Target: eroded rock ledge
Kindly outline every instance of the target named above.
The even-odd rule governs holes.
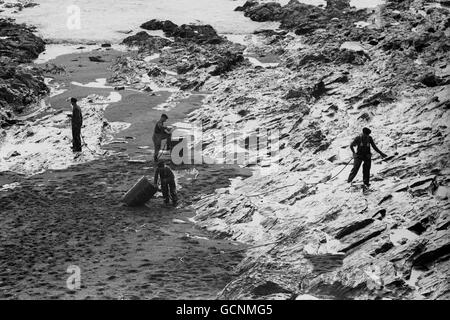
[[[237,125],[245,133],[247,126],[281,130],[281,160],[279,169],[246,179],[236,184],[232,190],[220,190],[214,195],[202,199],[196,206],[200,225],[222,237],[226,237],[256,245],[270,244],[249,250],[247,259],[241,264],[241,276],[223,290],[221,297],[237,299],[289,299],[309,297],[328,299],[448,299],[450,295],[448,276],[450,250],[449,215],[449,131],[448,127],[450,99],[449,9],[438,2],[414,1],[387,1],[386,5],[371,12],[338,6],[321,9],[291,1],[286,7],[271,3],[258,4],[252,1],[240,9],[256,21],[278,20],[289,33],[267,32],[260,51],[267,53],[282,53],[280,66],[276,68],[238,68],[224,78],[206,83],[204,88],[214,88],[215,92],[203,108],[193,113],[190,119],[204,121],[208,134]],[[381,149],[391,156],[384,161],[374,159],[372,192],[364,196],[358,187],[349,187],[345,181],[349,168],[334,180],[330,179],[340,171],[351,156],[347,146],[364,125],[371,127]],[[237,122],[226,120],[232,115],[242,115]]]
[[[0,127],[4,127],[15,123],[15,115],[22,113],[26,107],[36,102],[42,97],[48,93],[49,88],[45,85],[41,70],[30,65],[29,64],[35,59],[45,50],[45,46],[44,41],[33,33],[34,29],[26,25],[13,23],[14,20],[0,19]]]
[[[126,45],[139,48],[138,53],[133,57],[125,57],[116,62],[115,75],[108,81],[117,85],[130,84],[142,81],[142,76],[147,77],[162,85],[176,87],[185,90],[198,90],[211,77],[223,75],[237,67],[246,63],[243,54],[245,47],[229,41],[218,35],[210,25],[185,25],[179,26],[169,21],[151,20],[140,27],[149,30],[161,30],[165,31],[166,38],[148,34],[146,31],[141,31],[123,40]],[[144,60],[145,58],[152,55],[157,55],[158,64]],[[162,64],[166,69],[162,71],[161,66]],[[169,74],[175,72],[175,76]]]

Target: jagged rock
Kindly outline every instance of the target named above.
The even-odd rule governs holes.
[[[15,66],[13,64],[8,66],[4,66],[0,70],[0,109],[7,108],[16,113],[21,113],[25,107],[37,101],[39,98],[48,93],[49,89],[45,84],[44,79],[39,69],[31,69],[20,66]],[[1,122],[0,125],[4,125]]]
[[[177,66],[176,70],[178,74],[184,74],[194,69],[195,67],[195,65],[188,63],[184,63],[177,65]]]
[[[336,83],[346,83],[349,81],[348,74],[349,73],[339,73],[337,74],[333,74],[329,76],[328,76],[323,80],[325,84],[326,85],[330,85]]]
[[[415,267],[424,267],[436,261],[442,257],[450,255],[450,236],[447,230],[443,230],[436,233],[430,240],[423,250],[420,254],[416,256],[412,263]]]
[[[64,74],[66,73],[66,69],[64,67],[56,65],[52,63],[46,63],[45,65],[41,66],[40,67],[41,71],[47,74]]]
[[[319,274],[333,271],[333,270],[343,266],[343,260],[346,256],[343,254],[316,254],[318,255],[305,254],[305,258],[309,260],[313,264],[313,273]]]
[[[236,113],[242,117],[244,117],[249,114],[249,111],[247,110],[241,110]]]
[[[165,32],[168,36],[173,36],[179,26],[168,20],[160,21],[162,20],[153,19],[141,25],[141,28],[148,30],[161,30]]]
[[[188,25],[184,24],[179,27],[173,34],[173,36],[191,40],[200,43],[218,44],[223,42],[223,38],[219,36],[212,26],[208,25]]]
[[[254,6],[258,5],[258,1],[250,0],[249,0],[245,2],[243,6],[237,6],[239,7],[235,8],[235,11],[244,11],[249,8]]]
[[[355,108],[360,109],[366,108],[372,106],[377,106],[383,103],[387,103],[391,102],[395,100],[394,96],[391,91],[385,88],[377,88],[377,90],[376,90],[367,97],[357,104]]]
[[[155,66],[149,70],[147,74],[148,74],[148,76],[152,77],[156,77],[167,74],[157,66]]]
[[[409,192],[414,196],[421,196],[427,194],[433,194],[433,192],[437,189],[437,185],[435,181],[434,180],[432,181],[428,181],[420,185],[418,185],[414,187],[410,187]]]
[[[356,231],[366,227],[367,226],[374,222],[374,220],[370,218],[366,218],[366,219],[362,218],[362,219],[356,221],[352,221],[350,224],[346,224],[340,227],[336,230],[335,239],[340,239]]]
[[[184,24],[179,26],[168,20],[162,21],[154,19],[141,25],[141,28],[149,30],[163,30],[167,36],[181,38],[190,40],[199,43],[203,43],[218,44],[222,42],[223,38],[219,36],[212,26],[208,25],[190,25]]]
[[[343,243],[343,248],[339,251],[346,253],[364,244],[374,238],[378,236],[386,230],[386,225],[383,223],[375,223],[377,224],[370,225],[370,227],[363,228],[356,232],[350,234],[341,239]]]
[[[1,55],[9,57],[14,61],[20,63],[25,63],[30,62],[38,57],[40,53],[45,50],[45,46],[44,41],[33,33],[34,29],[24,24],[17,24],[8,19],[0,19],[0,49]]]
[[[417,81],[422,83],[423,84],[428,87],[434,87],[439,86],[446,85],[450,83],[450,81],[446,81],[440,77],[439,77],[432,73],[428,73],[419,77],[418,77]]]
[[[429,175],[431,176],[426,176],[417,178],[410,182],[409,185],[410,188],[414,188],[425,184],[432,181],[436,180],[436,176],[434,175]]]
[[[434,264],[433,269],[429,271],[422,274],[417,281],[416,286],[419,287],[419,293],[424,297],[428,299],[437,300],[450,300],[450,293],[448,281],[448,271],[450,268],[450,260],[446,259],[448,260],[440,262]]]
[[[204,81],[195,80],[191,81],[181,80],[180,78],[180,89],[184,91],[188,90],[192,90],[194,91],[199,90],[199,89],[204,83]]]
[[[244,15],[255,21],[263,22],[266,21],[281,21],[281,28],[294,29],[297,35],[309,33],[314,31],[330,24],[337,24],[340,20],[350,23],[363,20],[367,17],[367,13],[361,12],[352,15],[347,13],[344,9],[348,9],[347,0],[337,1],[329,1],[325,10],[313,5],[301,3],[295,0],[291,0],[287,5],[283,6],[275,2],[262,3],[260,4],[249,0],[244,6],[235,9],[239,11],[244,11]],[[338,18],[339,20],[334,19],[332,18]]]
[[[309,93],[308,92],[301,88],[297,89],[291,89],[285,94],[283,98],[287,100],[291,99],[304,98],[309,97]]]
[[[380,254],[387,252],[391,249],[394,248],[394,244],[390,241],[389,240],[385,242],[382,245],[377,248],[374,249],[372,253],[369,254],[374,257]]]
[[[217,76],[227,72],[233,69],[235,66],[244,61],[244,57],[242,53],[238,53],[227,51],[228,52],[224,52],[222,56],[220,56],[218,62],[217,60],[217,65],[214,70],[209,73],[213,76]]]
[[[325,94],[327,90],[323,81],[320,81],[314,85],[310,92],[311,96],[312,96],[316,99],[318,99],[323,95]]]
[[[327,140],[325,135],[320,128],[318,122],[312,122],[307,125],[308,130],[305,134],[300,137],[299,141],[294,144],[294,149],[304,149],[302,148],[311,149],[315,153],[326,150],[331,143]],[[292,135],[295,131],[291,132]],[[294,141],[296,140],[294,137]]]
[[[251,20],[261,22],[268,21],[272,21],[280,19],[282,12],[280,3],[272,2],[267,3],[252,5],[246,5],[248,2],[243,6],[241,11],[245,11],[245,16],[250,18]]]
[[[329,9],[334,9],[341,10],[350,8],[350,0],[327,0],[326,8]]]
[[[392,197],[392,194],[388,194],[384,196],[383,197],[378,203],[378,205],[380,205],[385,202],[391,199],[392,199],[393,195]]]
[[[130,46],[137,46],[153,51],[157,51],[167,46],[171,45],[172,42],[169,40],[161,37],[149,35],[146,31],[141,31],[134,35],[126,38],[121,42],[124,44]]]
[[[347,63],[359,65],[363,65],[366,61],[370,60],[370,56],[360,43],[352,41],[348,41],[343,43],[340,47],[340,51],[335,59],[336,62],[343,63]]]
[[[28,2],[29,3],[25,3],[23,6],[23,8],[31,8],[36,6],[40,6],[39,5],[38,3]]]
[[[8,154],[5,159],[6,160],[11,159],[9,158],[20,156],[20,153],[17,151],[13,151],[9,153]]]

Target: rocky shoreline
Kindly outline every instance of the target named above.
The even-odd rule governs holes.
[[[177,25],[169,21],[151,20],[142,24],[141,31],[123,40],[123,44],[139,49],[115,60],[107,83],[120,92],[126,88],[153,95],[163,89],[171,93],[169,100],[159,106],[160,110],[172,110],[194,92],[208,93],[201,106],[189,115],[189,122],[201,121],[207,138],[202,142],[207,153],[211,152],[215,134],[228,129],[239,129],[243,138],[254,128],[281,130],[280,163],[275,169],[259,170],[250,178],[236,181],[232,188],[222,188],[211,194],[202,194],[194,204],[197,224],[217,236],[258,246],[247,251],[247,256],[238,269],[239,276],[225,287],[218,298],[242,299],[448,299],[450,295],[448,276],[450,250],[449,221],[449,153],[450,15],[447,1],[387,0],[385,5],[369,11],[351,8],[346,0],[327,1],[327,7],[315,7],[292,0],[285,6],[273,3],[250,1],[237,9],[254,21],[280,21],[282,30],[266,30],[247,36],[247,46],[228,41],[209,26]],[[32,29],[1,20],[5,27],[0,29],[0,48],[3,66],[15,66],[0,77],[0,105],[4,101],[1,126],[8,126],[22,107],[34,103],[48,92],[40,70],[26,65],[43,50],[41,40],[32,35]],[[351,157],[348,144],[364,125],[372,127],[378,147],[390,155],[386,160],[374,159],[372,172],[373,192],[363,195],[358,187],[345,184],[349,168],[335,178]],[[149,34],[156,30],[164,32],[164,37]]]
[[[284,6],[271,3],[258,4],[252,1],[240,8],[249,18],[259,21],[280,20],[283,30],[269,30],[253,35],[253,43],[245,49],[217,38],[208,28],[203,28],[214,43],[189,37],[190,32],[180,33],[172,23],[152,20],[142,26],[151,29],[161,29],[169,35],[183,34],[170,40],[141,33],[124,41],[141,47],[131,66],[135,81],[146,74],[154,81],[167,81],[168,74],[157,71],[162,65],[177,73],[168,76],[174,86],[211,92],[202,107],[191,114],[190,121],[202,121],[208,137],[226,129],[239,127],[244,134],[249,126],[281,130],[281,166],[272,172],[256,175],[240,182],[230,190],[218,190],[216,194],[205,197],[195,205],[199,225],[219,236],[255,245],[270,244],[249,251],[246,259],[240,266],[240,276],[223,290],[221,297],[235,299],[301,299],[305,298],[340,299],[449,299],[448,271],[449,265],[449,173],[448,169],[449,135],[449,10],[444,2],[387,1],[385,5],[370,11],[350,8],[347,1],[329,1],[325,9],[292,2]],[[344,182],[349,169],[331,180],[344,167],[351,155],[347,146],[363,125],[373,127],[380,148],[391,155],[384,161],[375,160],[373,172],[373,192],[363,196],[358,187],[350,187]],[[276,55],[281,63],[268,67],[253,65],[246,58],[250,53],[262,60],[266,55]],[[221,65],[224,47],[244,57],[224,62],[223,72],[213,72]],[[159,58],[159,67],[145,62],[145,57],[156,54]],[[207,146],[212,141],[202,141]]]
[[[247,110],[246,114],[239,122],[242,128],[250,121],[256,121],[256,127],[280,129],[282,133],[281,170],[247,179],[232,190],[207,197],[197,204],[197,221],[208,230],[215,231],[218,235],[253,244],[276,243],[250,250],[247,259],[240,265],[241,276],[223,290],[221,297],[237,299],[301,299],[305,298],[342,299],[448,299],[450,292],[448,280],[450,237],[448,230],[449,206],[449,128],[449,9],[444,3],[417,1],[387,1],[385,5],[369,13],[350,8],[347,1],[338,1],[339,5],[318,9],[292,1],[287,5],[250,3],[241,9],[251,18],[260,21],[270,18],[281,21],[288,34],[269,32],[265,42],[266,52],[282,52],[280,66],[274,69],[240,68],[205,88],[215,88],[208,107],[196,112],[191,119],[201,119],[210,124],[210,131],[233,125],[221,120],[224,114]],[[379,145],[391,155],[386,161],[374,160],[373,193],[363,196],[358,188],[348,186],[345,181],[348,170],[332,180],[351,156],[347,146],[363,125],[373,127]]]

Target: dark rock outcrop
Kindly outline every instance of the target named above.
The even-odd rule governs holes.
[[[45,51],[45,46],[44,41],[33,33],[34,29],[23,24],[17,24],[9,19],[0,19],[0,55],[8,57],[13,61],[19,63],[28,63],[37,58],[41,52]]]
[[[337,24],[341,21],[349,25],[368,15],[364,10],[360,10],[356,13],[349,14],[345,9],[349,9],[349,0],[331,0],[327,1],[327,6],[324,10],[317,6],[301,3],[296,0],[291,0],[287,5],[283,6],[275,2],[259,3],[255,1],[248,1],[242,6],[235,9],[237,11],[243,11],[245,16],[255,21],[261,22],[268,21],[277,21],[281,22],[281,27],[295,31],[297,35],[306,34],[330,24]]]
[[[2,127],[15,124],[14,115],[23,112],[27,106],[36,102],[49,91],[48,87],[45,85],[41,70],[37,68],[31,68],[24,65],[31,62],[39,56],[45,49],[44,41],[33,34],[34,29],[22,24],[16,24],[11,20],[0,19],[0,126]]]
[[[176,31],[178,29],[178,25],[168,20],[163,21],[155,19],[153,19],[141,25],[141,28],[147,30],[161,30],[165,32],[168,36],[172,36]]]
[[[155,80],[164,82],[168,85],[175,85],[183,90],[198,90],[210,76],[220,76],[230,71],[234,68],[245,62],[243,52],[245,47],[239,44],[233,43],[219,36],[212,26],[206,25],[185,25],[177,26],[169,21],[151,20],[141,26],[146,29],[151,30],[162,29],[167,36],[172,36],[173,40],[157,36],[149,35],[145,30],[123,39],[123,44],[130,46],[135,46],[139,48],[139,52],[141,55],[159,53],[158,63],[164,65],[166,69],[176,73],[167,77],[168,73],[163,71],[154,64],[145,62],[137,63],[131,59],[117,59],[113,68],[116,74],[108,80],[116,85],[129,84],[126,74],[135,77],[137,73],[144,73],[151,77],[160,78]]]
[[[166,36],[184,39],[198,43],[217,44],[222,42],[223,38],[219,36],[212,26],[208,25],[202,25],[184,24],[179,26],[172,22],[168,20],[163,21],[155,19],[153,19],[141,25],[141,28],[148,30],[163,30]]]
[[[217,65],[214,70],[209,73],[214,76],[220,75],[229,71],[238,64],[245,60],[242,54],[243,53],[239,53],[227,51],[218,57]]]

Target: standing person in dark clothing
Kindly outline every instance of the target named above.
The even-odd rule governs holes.
[[[158,166],[155,172],[154,180],[154,184],[157,188],[159,177],[161,180],[161,190],[163,194],[165,204],[168,204],[171,197],[174,206],[176,206],[178,201],[176,189],[175,178],[174,174],[170,168],[166,166],[164,162],[162,161],[158,163]]]
[[[350,148],[353,154],[354,160],[354,164],[352,169],[348,178],[348,182],[351,183],[357,174],[362,163],[363,163],[363,180],[365,187],[369,187],[370,185],[371,154],[370,146],[372,146],[375,151],[380,154],[383,159],[386,155],[378,149],[370,135],[371,134],[371,130],[367,128],[363,128],[363,134],[355,138],[351,144]],[[357,150],[355,153],[354,147],[357,146]]]
[[[172,133],[169,128],[168,128],[163,124],[168,120],[168,116],[166,114],[162,114],[160,119],[157,123],[155,127],[154,132],[152,139],[154,144],[154,162],[158,161],[159,151],[160,153],[162,140],[167,139],[167,144],[170,150],[170,148],[172,143],[171,141]]]
[[[77,99],[75,98],[71,98],[72,110],[72,118],[71,116],[72,126],[73,146],[72,148],[73,152],[81,152],[82,150],[81,139],[81,128],[83,123],[83,119],[81,109],[77,104]]]

